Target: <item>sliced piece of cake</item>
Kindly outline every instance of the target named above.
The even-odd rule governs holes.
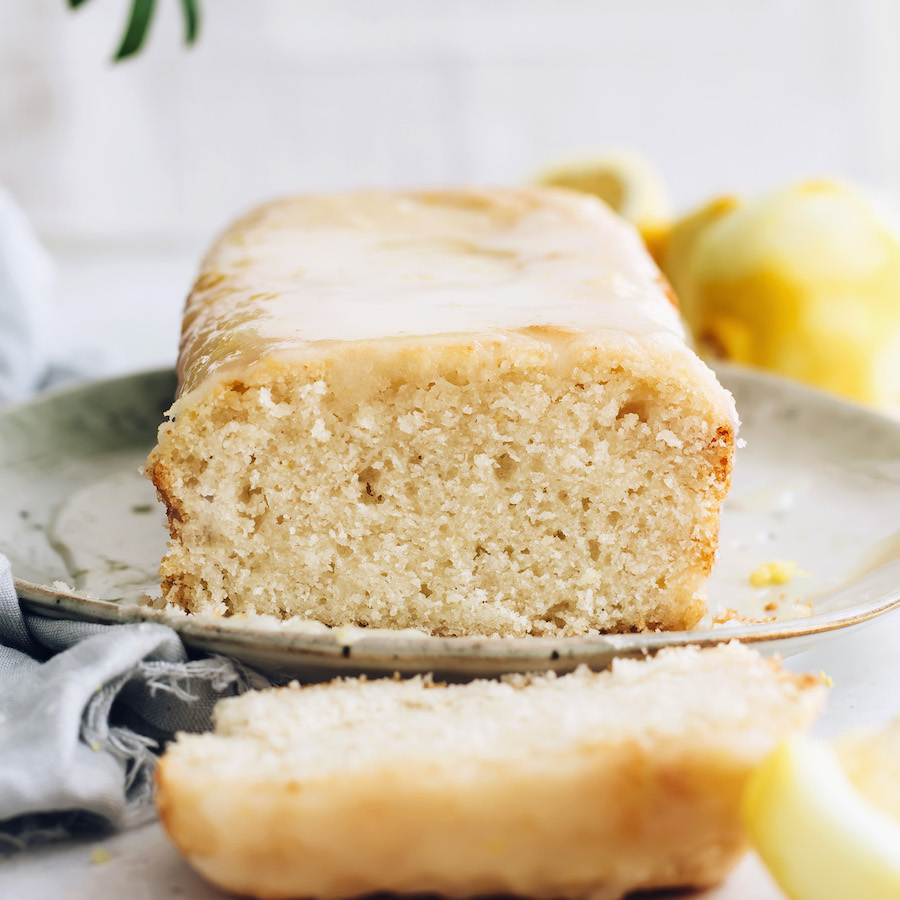
[[[746,847],[739,814],[741,792],[752,770],[782,738],[811,724],[824,696],[818,679],[781,672],[779,665],[737,644],[706,650],[680,647],[644,661],[621,660],[603,674],[582,668],[569,675],[510,676],[503,680],[439,686],[420,676],[407,681],[347,679],[323,685],[284,688],[223,700],[215,710],[215,734],[179,736],[160,761],[157,802],[162,822],[177,847],[204,876],[230,891],[263,898],[346,898],[382,891],[462,897],[505,894],[536,898],[615,898],[632,889],[712,885],[730,871]]]
[[[297,614],[332,625],[418,628],[436,635],[580,635],[606,631],[690,628],[705,611],[705,583],[715,556],[721,504],[728,488],[737,423],[732,398],[686,345],[677,310],[636,232],[595,199],[559,190],[531,188],[487,191],[367,192],[286,199],[261,208],[233,226],[210,251],[187,305],[179,364],[181,391],[146,468],[169,512],[171,540],[161,568],[164,598],[191,612]]]

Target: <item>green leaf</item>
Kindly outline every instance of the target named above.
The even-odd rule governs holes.
[[[87,0],[68,0],[68,4],[70,8],[75,9]]]
[[[185,42],[189,45],[193,44],[198,37],[200,24],[200,11],[197,0],[181,0],[185,24]]]
[[[129,21],[122,41],[114,57],[115,62],[123,60],[139,52],[147,36],[155,5],[155,0],[133,0]]]

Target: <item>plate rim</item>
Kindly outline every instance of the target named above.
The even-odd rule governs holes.
[[[239,649],[255,648],[299,657],[311,655],[332,662],[352,656],[358,666],[368,657],[383,662],[415,655],[439,664],[463,658],[509,662],[510,666],[551,661],[573,664],[598,656],[623,656],[675,646],[716,644],[734,640],[750,644],[789,641],[858,626],[900,606],[900,577],[895,588],[877,591],[875,596],[848,608],[790,619],[757,622],[682,631],[652,631],[572,637],[447,637],[379,629],[367,634],[365,629],[353,628],[349,638],[347,628],[331,627],[327,632],[313,633],[277,626],[269,628],[238,624],[224,625],[206,617],[191,619],[189,614],[173,614],[159,609],[82,596],[14,577],[15,589],[25,611],[40,615],[103,624],[155,623],[169,626],[190,646],[205,649],[212,643],[228,643]],[[773,373],[747,366],[718,362],[711,367],[727,379],[750,380],[836,410],[894,432],[900,441],[900,421],[869,407]],[[175,376],[173,368],[164,366],[121,375],[92,379],[48,390],[33,398],[11,404],[0,410],[0,419],[69,396],[117,383]],[[853,584],[856,589],[866,582],[869,573]]]
[[[444,662],[462,656],[501,657],[511,663],[539,662],[546,659],[571,661],[612,652],[619,656],[673,646],[718,644],[734,640],[749,644],[793,640],[861,625],[900,606],[900,586],[852,608],[777,621],[722,626],[705,629],[596,634],[576,637],[496,637],[477,636],[457,637],[402,633],[393,634],[386,628],[367,635],[365,629],[351,627],[353,636],[348,638],[346,627],[334,626],[328,632],[310,633],[277,627],[267,628],[240,625],[224,626],[206,617],[191,619],[189,614],[168,614],[163,610],[65,594],[15,578],[20,600],[27,610],[57,618],[71,618],[64,613],[75,613],[76,620],[108,624],[160,624],[169,626],[193,646],[220,640],[240,645],[259,645],[269,649],[336,657],[345,656],[349,646],[358,662],[365,654],[381,658],[414,653]]]

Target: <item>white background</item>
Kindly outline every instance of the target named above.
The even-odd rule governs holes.
[[[73,12],[60,0],[4,0],[0,6],[0,177],[50,240],[202,241],[245,206],[284,191],[375,185],[510,182],[526,177],[549,159],[617,144],[635,148],[661,167],[679,208],[724,190],[756,191],[806,176],[840,174],[894,190],[900,189],[900,7],[894,0],[391,0],[200,0],[204,14],[200,44],[185,51],[178,0],[160,0],[147,47],[142,56],[114,67],[109,61],[124,27],[129,0],[92,0]]]
[[[130,0],[91,0],[72,12],[63,0],[1,0],[0,5],[0,181],[23,206],[58,264],[48,345],[52,359],[105,374],[173,363],[182,305],[204,246],[237,213],[275,194],[365,186],[511,183],[527,178],[549,161],[613,147],[636,149],[662,170],[677,212],[723,191],[755,193],[801,178],[836,175],[859,181],[895,199],[900,198],[900,4],[894,0],[322,0],[204,0],[200,44],[186,50],[178,0],[160,0],[145,52],[118,66],[110,62],[126,21]]]
[[[204,0],[200,44],[186,50],[178,0],[160,0],[145,52],[118,66],[110,62],[126,21],[130,0],[91,0],[72,12],[63,0],[1,0],[0,5],[0,181],[24,207],[58,265],[47,346],[53,359],[105,374],[173,363],[182,305],[204,246],[234,215],[264,199],[284,192],[369,186],[511,183],[527,178],[549,161],[613,147],[636,149],[662,170],[677,212],[723,191],[756,193],[800,178],[837,175],[858,181],[900,202],[900,5],[896,0],[320,0]]]

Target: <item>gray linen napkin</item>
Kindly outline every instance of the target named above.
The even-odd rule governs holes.
[[[267,679],[236,661],[219,656],[190,660],[177,634],[165,625],[147,624],[113,626],[65,621],[22,614],[7,558],[0,554],[0,852],[46,838],[65,836],[87,822],[118,828],[143,822],[152,816],[152,777],[156,758],[153,750],[177,731],[208,730],[213,704],[222,697],[269,685]]]
[[[110,626],[66,621],[22,614],[8,561],[0,552],[0,853],[36,841],[65,836],[88,825],[117,828],[139,823],[152,816],[152,777],[158,748],[176,732],[208,730],[212,707],[219,698],[269,684],[264,677],[223,656],[191,660],[174,630],[158,624]],[[52,265],[22,213],[0,186],[0,403],[21,397],[54,379],[41,345],[48,312]]]

